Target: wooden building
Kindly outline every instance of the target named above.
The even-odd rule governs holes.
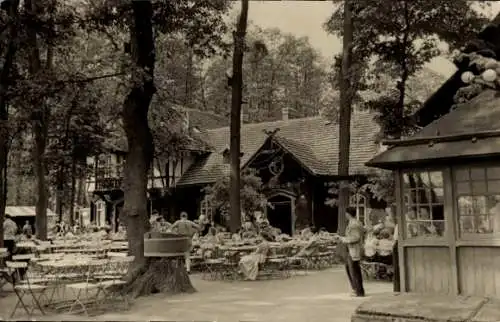
[[[318,228],[323,227],[333,232],[337,229],[337,208],[326,205],[324,201],[335,196],[328,193],[328,183],[339,180],[337,167],[338,163],[338,124],[319,116],[306,118],[288,119],[288,112],[283,110],[283,120],[241,125],[241,164],[242,170],[249,168],[255,169],[265,185],[265,192],[272,207],[267,208],[267,215],[271,225],[276,226],[286,233],[293,233],[296,219],[295,209],[299,198],[306,201],[307,224],[313,224]],[[214,148],[214,152],[202,156],[186,171],[178,182],[176,189],[184,192],[177,203],[178,210],[185,210],[193,219],[200,214],[213,213],[213,209],[204,195],[203,188],[213,183],[222,176],[229,176],[229,148],[230,138],[229,127],[208,130],[206,137],[209,144]],[[371,112],[355,112],[352,117],[350,163],[350,179],[362,182],[373,172],[363,164],[380,151],[380,145],[374,141],[380,131]],[[378,204],[369,195],[354,194],[351,199],[351,205],[357,209],[360,220],[364,221],[373,206],[384,207]]]
[[[151,212],[155,211],[167,217],[174,215],[175,211],[171,206],[175,203],[178,194],[175,188],[177,183],[185,171],[200,157],[213,150],[201,137],[204,130],[223,126],[228,123],[225,118],[206,112],[186,108],[176,107],[173,111],[170,127],[179,127],[178,131],[185,131],[185,141],[182,147],[175,156],[160,158],[155,158],[152,165],[148,183],[149,205],[148,210]],[[90,208],[90,219],[98,226],[104,226],[107,222],[116,228],[124,201],[121,187],[123,179],[123,166],[127,150],[127,142],[123,131],[117,131],[116,135],[105,142],[105,152],[87,159],[87,163],[90,171],[87,178],[86,189],[91,201]]]
[[[338,124],[321,117],[289,119],[285,108],[282,120],[252,124],[242,124],[241,133],[242,170],[249,168],[255,169],[265,185],[264,190],[272,207],[267,208],[267,215],[273,225],[290,234],[294,232],[297,216],[295,212],[300,199],[308,225],[313,224],[333,232],[337,229],[337,208],[326,205],[325,201],[335,196],[329,194],[329,184],[340,179],[337,172],[338,156]],[[212,216],[215,221],[223,221],[205,196],[204,189],[222,177],[229,175],[229,133],[228,120],[209,113],[191,110],[188,119],[181,122],[188,123],[189,136],[193,139],[175,158],[155,158],[151,168],[151,174],[148,185],[150,212],[156,211],[170,221],[176,220],[181,211],[186,211],[192,220],[203,214]],[[123,193],[121,189],[123,160],[126,154],[126,143],[116,139],[107,152],[88,160],[89,165],[95,170],[87,183],[87,190],[93,197],[91,208],[91,220],[100,225],[110,224],[116,226],[123,203]],[[364,166],[366,162],[380,151],[381,147],[375,140],[380,130],[374,119],[373,112],[355,112],[352,117],[350,164],[350,179],[364,183],[368,176],[376,174],[374,170]],[[385,208],[385,204],[378,202],[365,193],[356,193],[351,196],[351,206],[356,208],[359,219],[364,223],[373,207]]]
[[[414,136],[394,143],[390,148],[370,161],[368,165],[395,171],[397,176],[396,190],[399,231],[399,248],[402,291],[489,296],[500,297],[500,108],[500,95],[497,91],[486,90],[474,99],[453,109],[425,127]]]

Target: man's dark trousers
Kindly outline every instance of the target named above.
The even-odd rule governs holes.
[[[365,294],[362,277],[361,269],[359,260],[356,261],[352,260],[351,256],[347,253],[346,260],[346,270],[349,280],[351,287],[357,296],[364,296]]]

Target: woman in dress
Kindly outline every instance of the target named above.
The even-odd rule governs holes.
[[[248,255],[243,256],[240,260],[238,265],[241,272],[246,280],[256,280],[258,275],[259,269],[259,265],[265,262],[269,252],[270,247],[268,242],[272,241],[272,236],[270,236],[264,232],[259,236],[262,241],[254,252]]]

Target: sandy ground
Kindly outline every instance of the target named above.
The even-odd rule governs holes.
[[[57,321],[70,320],[115,321],[218,321],[222,322],[249,321],[270,321],[307,322],[317,321],[348,322],[356,307],[368,298],[392,292],[392,284],[382,282],[365,282],[367,297],[363,299],[351,297],[349,288],[343,267],[336,267],[328,270],[317,272],[310,272],[305,276],[295,276],[285,280],[268,280],[249,282],[240,281],[236,282],[210,281],[203,281],[199,275],[192,275],[192,281],[198,292],[194,294],[186,294],[171,296],[159,294],[137,299],[133,303],[130,310],[112,312],[90,317],[76,314],[66,315],[59,314],[35,315],[32,319]],[[16,299],[14,293],[0,298],[0,319],[6,320],[10,314]],[[13,319],[20,320],[25,320],[29,317],[21,315],[23,311],[19,310]]]

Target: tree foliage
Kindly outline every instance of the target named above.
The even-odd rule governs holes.
[[[320,55],[311,45],[306,37],[297,37],[293,35],[284,33],[277,29],[260,29],[252,26],[248,34],[248,46],[243,65],[244,77],[243,111],[247,122],[258,122],[274,120],[281,118],[282,107],[289,108],[290,118],[317,115],[329,102],[325,100],[325,93],[329,86],[327,77],[325,64]],[[230,61],[219,56],[211,61],[206,72],[203,77],[203,108],[221,115],[228,114],[229,93],[227,89],[226,71],[230,68]],[[266,49],[263,55],[255,48],[255,44],[265,44]]]
[[[253,170],[247,169],[241,172],[241,186],[240,190],[241,206],[242,209],[246,214],[251,215],[257,211],[265,211],[267,204],[267,199],[263,192],[263,185],[262,181]],[[230,191],[229,176],[222,176],[212,185],[204,188],[207,200],[217,209],[221,210],[223,212],[229,212],[229,197]]]
[[[380,98],[380,102],[373,103],[373,108],[383,108],[391,112],[381,111],[383,118],[387,118],[387,123],[384,127],[386,136],[399,137],[404,133],[406,125],[411,123],[404,109],[414,110],[413,102],[408,102],[406,95],[406,85],[409,78],[424,67],[426,63],[443,52],[441,41],[444,42],[452,49],[461,47],[474,37],[487,20],[485,16],[472,8],[471,3],[465,0],[453,1],[422,0],[416,1],[402,0],[396,1],[368,0],[355,2],[355,17],[354,56],[362,58],[377,67],[364,70],[363,82],[377,80],[380,75],[387,74],[394,78],[387,94]],[[344,9],[340,6],[332,15],[325,25],[327,31],[337,35],[342,35],[341,21]],[[397,97],[392,89],[397,90]]]

